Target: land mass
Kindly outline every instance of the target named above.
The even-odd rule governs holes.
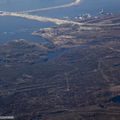
[[[48,44],[44,44],[36,43],[25,40],[14,40],[10,42],[0,45],[0,116],[11,115],[15,116],[15,120],[62,120],[60,119],[67,120],[111,120],[119,120],[120,112],[120,34],[120,15],[105,15],[95,18],[91,18],[83,20],[73,20],[76,22],[84,23],[83,27],[77,24],[64,24],[54,27],[45,29],[41,29],[32,33],[34,35],[42,36],[48,40]]]

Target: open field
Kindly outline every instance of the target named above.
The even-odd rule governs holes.
[[[79,21],[84,23],[84,27],[80,27],[79,25],[67,24],[61,25],[51,28],[46,29],[42,29],[33,33],[33,35],[41,36],[47,38],[51,44],[45,45],[39,43],[29,42],[26,40],[14,40],[10,42],[0,45],[0,115],[14,115],[17,120],[62,120],[106,120],[119,120],[120,112],[120,33],[120,15],[111,15],[109,16],[102,16],[98,19],[89,19],[85,21]],[[91,28],[89,29],[83,29],[85,28]],[[90,23],[89,25],[85,23]]]

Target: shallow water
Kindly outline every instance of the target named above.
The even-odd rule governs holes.
[[[20,39],[24,39],[37,42],[41,42],[44,43],[44,40],[46,41],[46,40],[40,37],[38,36],[34,36],[33,37],[32,32],[41,29],[39,28],[44,28],[54,26],[54,24],[52,23],[47,23],[39,22],[30,20],[22,19],[24,18],[8,17],[0,17],[0,43],[3,43],[11,40]]]
[[[8,17],[0,17],[0,43],[15,39],[26,39],[36,41],[42,41],[40,37],[32,36],[31,34],[32,32],[41,28],[50,27],[55,25],[51,23],[46,23],[38,22],[30,20],[20,19],[22,18]],[[72,7],[68,8],[51,10],[42,12],[36,12],[31,14],[35,14],[43,16],[52,17],[62,18],[66,16],[72,17],[77,16],[84,13],[90,13],[94,15],[98,14],[101,9],[103,9],[107,12],[111,12],[118,13],[120,12],[120,0],[91,0],[81,0],[81,3],[77,6]],[[47,7],[65,4],[70,2],[74,0],[51,0],[53,1],[47,0],[0,0],[0,10],[11,11],[22,11],[32,9],[42,8]]]

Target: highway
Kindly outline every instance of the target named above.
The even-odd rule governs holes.
[[[77,5],[82,1],[80,0],[75,0],[72,2],[67,4],[56,6],[44,8],[36,9],[32,10],[22,11],[19,13],[27,13],[38,12],[51,10],[55,9],[66,8],[71,7]]]

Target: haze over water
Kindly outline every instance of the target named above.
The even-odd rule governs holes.
[[[98,14],[101,9],[103,9],[107,12],[118,13],[120,12],[120,0],[81,0],[81,3],[77,6],[73,6],[73,7],[58,9],[46,11],[38,12],[31,13],[34,14],[42,16],[51,17],[62,18],[66,16],[73,17],[80,15],[80,14],[89,13],[93,15],[94,15]],[[0,42],[6,41],[9,40],[18,39],[22,38],[23,39],[32,39],[34,40],[39,38],[34,37],[32,38],[30,34],[31,34],[32,31],[37,30],[41,28],[53,26],[55,24],[47,23],[48,24],[44,23],[44,24],[39,22],[12,17],[0,17]],[[41,8],[45,8],[55,6],[66,4],[74,1],[72,0],[32,0],[0,0],[0,10],[5,11],[22,11]],[[23,32],[20,32],[21,31]]]

